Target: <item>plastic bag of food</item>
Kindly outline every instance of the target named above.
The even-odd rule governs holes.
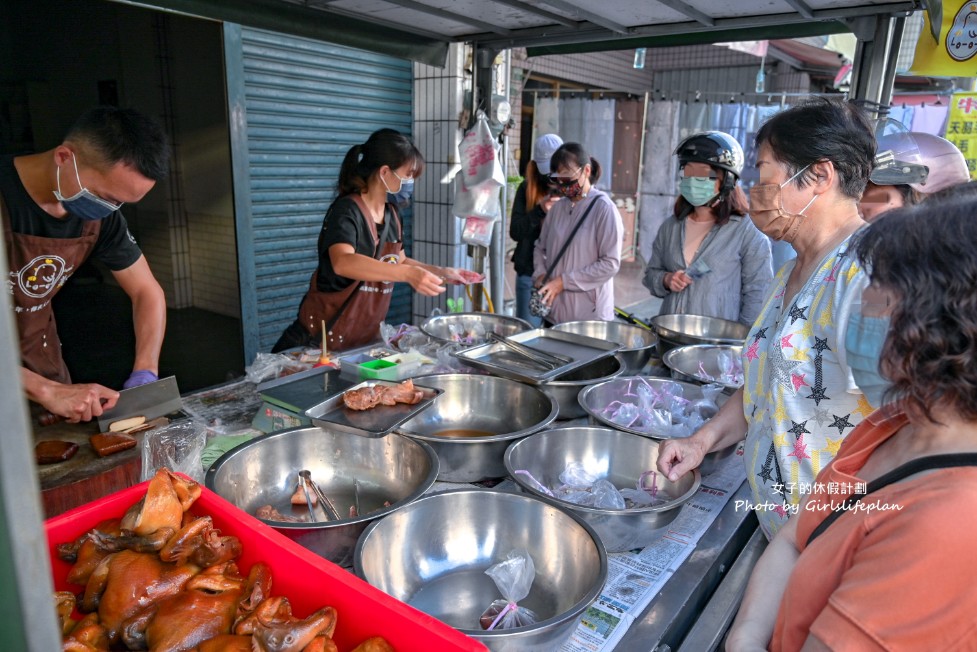
[[[246,368],[246,377],[248,381],[258,385],[262,381],[280,377],[310,368],[310,364],[305,364],[294,358],[287,355],[276,353],[263,353],[259,352],[251,365]]]
[[[613,424],[629,427],[633,425],[639,418],[639,409],[636,405],[629,403],[620,403],[607,417]]]
[[[587,471],[582,463],[578,462],[570,462],[559,476],[559,478],[565,488],[589,490],[598,478],[598,476],[592,474]]]
[[[629,488],[621,489],[620,492],[626,502],[630,502],[632,507],[639,507],[650,506],[668,501],[669,499],[663,492],[659,496],[658,475],[656,471],[653,470],[642,473],[633,489]]]
[[[622,510],[626,508],[625,500],[620,491],[608,479],[600,479],[594,482],[591,491],[594,497],[594,501],[593,506],[601,509],[609,509]]]
[[[535,567],[532,559],[527,550],[518,549],[510,552],[507,559],[492,566],[485,571],[494,581],[504,599],[494,600],[478,619],[483,630],[508,629],[532,625],[538,621],[538,616],[531,610],[517,604],[528,596],[535,577]]]
[[[165,426],[148,431],[143,435],[141,457],[142,461],[141,480],[145,481],[154,477],[159,469],[165,467],[176,473],[182,473],[197,481],[202,483],[204,479],[202,460],[202,454],[207,442],[207,430],[205,426],[191,419],[181,419]]]

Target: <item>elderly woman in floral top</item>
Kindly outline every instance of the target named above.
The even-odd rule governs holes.
[[[857,206],[868,179],[875,151],[875,138],[870,124],[855,105],[820,101],[793,107],[772,117],[757,133],[759,183],[751,189],[750,217],[761,231],[772,238],[789,242],[798,255],[780,269],[757,319],[746,340],[743,351],[745,384],[710,422],[688,439],[665,441],[659,459],[659,469],[673,479],[700,464],[704,455],[746,439],[745,458],[747,477],[753,491],[754,507],[765,535],[772,536],[798,507],[802,495],[810,492],[815,475],[834,457],[846,435],[873,410],[870,402],[855,383],[845,355],[845,328],[848,316],[867,283],[867,275],[851,251],[854,235],[864,225]]]

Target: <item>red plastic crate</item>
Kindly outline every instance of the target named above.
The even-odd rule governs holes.
[[[399,652],[464,651],[485,652],[485,646],[434,618],[391,597],[348,572],[305,549],[201,485],[202,493],[191,509],[193,514],[212,516],[215,527],[240,539],[243,551],[237,562],[242,574],[246,574],[255,562],[262,561],[270,567],[272,574],[272,594],[287,596],[297,617],[304,617],[327,605],[336,607],[338,615],[334,639],[341,651],[350,650],[364,640],[373,636],[382,636]],[[46,530],[55,588],[79,593],[83,587],[68,584],[65,579],[71,565],[58,559],[55,548],[58,544],[72,541],[104,520],[121,517],[129,507],[145,495],[147,483],[141,483],[46,521]]]

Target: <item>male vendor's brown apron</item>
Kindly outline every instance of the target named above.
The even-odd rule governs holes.
[[[394,286],[393,282],[369,281],[355,282],[345,289],[337,292],[319,292],[316,287],[317,269],[312,276],[309,289],[299,308],[299,321],[314,339],[320,339],[323,320],[326,325],[329,351],[341,351],[367,344],[378,339],[380,323],[384,320],[390,304]],[[374,242],[374,258],[383,262],[398,264],[403,250],[401,226],[395,210],[391,211],[394,224],[386,228],[396,227],[398,242],[384,242],[381,248],[376,223],[369,216],[369,212],[361,196],[355,193],[350,197],[355,201],[363,218],[368,225]]]
[[[21,358],[24,367],[48,379],[63,383],[70,383],[70,376],[63,359],[51,301],[71,275],[88,257],[95,246],[101,225],[101,220],[85,220],[81,236],[76,238],[50,238],[13,233],[6,204],[0,198],[0,208],[9,267],[7,286],[13,297],[13,305],[20,338]]]

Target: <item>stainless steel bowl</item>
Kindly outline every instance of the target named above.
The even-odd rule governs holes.
[[[233,449],[218,459],[207,472],[205,482],[207,487],[236,506],[252,514],[261,506],[271,505],[284,514],[308,515],[307,509],[297,508],[293,513],[289,500],[296,488],[299,470],[308,469],[313,480],[336,507],[341,516],[350,514],[350,506],[358,505],[359,516],[330,522],[302,523],[266,521],[276,530],[319,555],[338,564],[349,566],[357,539],[370,522],[397,511],[419,497],[434,484],[438,473],[438,457],[428,445],[397,435],[389,435],[383,438],[365,438],[352,434],[333,432],[317,427],[305,427],[285,430],[254,439]]]
[[[661,536],[663,530],[678,514],[682,505],[694,496],[700,485],[700,473],[696,470],[687,473],[674,483],[657,471],[659,441],[608,428],[583,426],[556,428],[537,433],[510,446],[506,453],[505,463],[511,477],[524,490],[541,499],[578,515],[596,530],[608,552],[619,552],[647,546]],[[669,499],[661,504],[622,510],[594,508],[547,496],[534,488],[518,470],[528,471],[538,482],[553,490],[561,485],[559,477],[570,463],[581,463],[587,472],[599,478],[605,478],[619,488],[635,488],[641,475],[649,470],[657,473],[653,477],[660,496]],[[645,485],[650,487],[652,480],[646,478]]]
[[[731,383],[712,380],[702,375],[717,379],[721,374],[720,357],[723,353],[731,356],[739,362],[742,352],[742,345],[726,345],[700,344],[698,345],[688,345],[671,349],[663,357],[663,362],[669,369],[673,378],[683,381],[702,384],[712,383],[722,385],[726,393],[731,393],[743,385],[741,383]]]
[[[650,330],[634,325],[618,321],[587,320],[583,321],[565,322],[554,326],[553,329],[599,339],[620,344],[624,347],[617,352],[625,365],[625,373],[634,374],[640,373],[653,355],[658,341],[658,336]]]
[[[356,574],[390,595],[462,631],[496,652],[553,652],[572,633],[582,612],[598,597],[607,576],[607,557],[596,533],[579,517],[530,496],[480,489],[464,489],[429,495],[367,528],[356,547],[354,562]],[[534,626],[486,632],[479,627],[479,615],[495,600],[502,597],[493,580],[484,571],[518,549],[526,550],[533,559],[536,575],[529,594],[520,604],[536,612],[540,619]]]
[[[476,338],[468,340],[460,340],[452,336],[452,328],[464,329],[473,324],[477,324],[486,332],[494,332],[499,335],[508,337],[532,329],[532,325],[521,319],[511,316],[488,313],[473,313],[452,313],[434,316],[427,319],[420,325],[422,332],[436,340],[444,342],[459,342],[466,345],[474,345],[486,343],[484,338]]]
[[[649,431],[617,424],[602,414],[605,408],[613,402],[619,401],[631,394],[636,394],[635,389],[638,383],[647,383],[657,391],[663,391],[665,382],[681,386],[683,398],[695,401],[704,398],[701,384],[694,384],[671,379],[639,376],[620,376],[613,379],[587,387],[580,392],[578,400],[589,417],[592,424],[603,425],[621,431],[656,439],[665,439],[671,437],[667,432]],[[717,407],[721,407],[728,399],[728,395],[720,393],[717,399]],[[637,398],[628,399],[628,401],[637,404]],[[715,414],[704,414],[707,419]]]
[[[474,482],[489,478],[505,477],[506,473],[503,458],[506,449],[512,441],[529,435],[549,425],[557,416],[558,408],[555,400],[539,388],[500,377],[465,374],[445,374],[417,377],[420,384],[445,390],[431,406],[401,426],[400,432],[432,446],[440,461],[439,480],[454,482]]]
[[[679,346],[697,344],[715,344],[742,345],[749,331],[749,327],[737,322],[711,317],[687,314],[667,314],[654,317],[649,321],[659,337],[659,351],[662,356],[671,349]]]
[[[539,385],[542,390],[557,402],[559,410],[558,419],[569,419],[581,417],[586,414],[577,399],[580,390],[587,386],[619,376],[625,372],[625,366],[621,359],[615,355],[600,359],[576,370],[560,376],[553,380]]]

